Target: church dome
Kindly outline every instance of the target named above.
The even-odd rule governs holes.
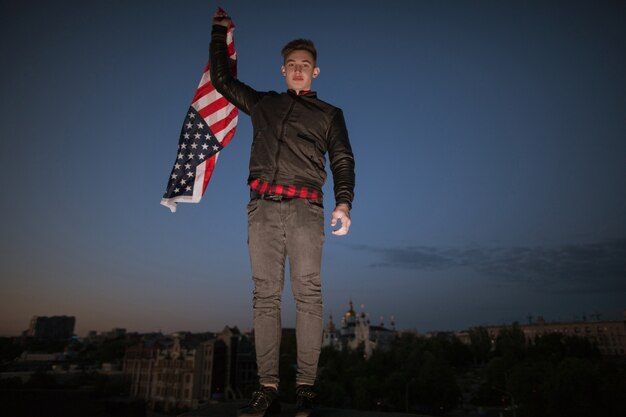
[[[347,319],[351,317],[356,317],[356,314],[353,308],[353,304],[351,300],[349,303],[349,309],[344,315],[345,318]]]

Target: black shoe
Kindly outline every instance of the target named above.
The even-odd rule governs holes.
[[[295,417],[312,417],[317,415],[317,405],[316,398],[317,396],[312,386],[308,385],[299,385],[296,389],[296,394],[297,398],[296,403],[296,412]]]
[[[278,399],[278,392],[276,388],[262,386],[259,390],[254,392],[250,401],[249,404],[238,410],[238,417],[263,417],[271,414],[280,413],[280,403]]]

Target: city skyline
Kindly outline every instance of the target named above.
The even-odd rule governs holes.
[[[443,332],[458,332],[480,327],[508,326],[517,323],[521,325],[542,323],[547,324],[572,323],[589,323],[607,321],[615,321],[626,320],[626,308],[621,314],[613,314],[608,317],[596,312],[592,313],[583,312],[579,315],[574,315],[568,318],[562,317],[558,319],[528,313],[521,319],[505,322],[489,322],[470,325],[464,328],[434,329],[423,331],[419,329],[398,327],[394,316],[372,318],[363,305],[358,308],[353,311],[358,315],[364,313],[372,326],[381,326],[398,331],[414,331],[421,334]],[[237,328],[244,333],[252,332],[252,327],[243,328],[236,323],[225,323],[216,329],[175,329],[164,332],[162,328],[145,330],[129,329],[121,324],[117,326],[104,329],[90,329],[84,332],[73,332],[76,337],[84,337],[93,332],[104,334],[121,329],[128,333],[146,334],[151,333],[161,333],[165,335],[188,332],[193,333],[218,333],[226,327],[231,328]],[[330,322],[331,317],[335,326],[342,326],[343,318],[349,309],[348,307],[343,313],[336,315],[331,312],[324,320],[324,329],[326,330]],[[7,334],[0,337],[18,337],[22,334],[11,335]],[[47,316],[34,316],[30,319],[37,317],[59,317],[49,315]],[[79,322],[74,316],[66,315],[62,317],[69,317]],[[283,329],[293,329],[293,326],[283,326]],[[21,332],[28,332],[28,327]]]
[[[626,293],[626,163],[626,123],[623,114],[626,107],[626,4],[618,2],[552,1],[505,4],[490,1],[402,2],[381,5],[374,1],[320,2],[305,4],[276,0],[262,3],[235,1],[219,2],[235,21],[239,79],[260,90],[285,90],[280,71],[280,48],[288,41],[301,36],[315,40],[321,71],[313,86],[320,98],[342,107],[356,159],[356,187],[350,234],[342,238],[330,235],[329,215],[334,203],[331,176],[325,187],[326,239],[322,270],[325,323],[331,313],[338,319],[352,299],[358,312],[363,303],[373,323],[394,316],[399,329],[454,330],[482,324],[524,322],[528,314],[558,321],[598,313],[605,319],[622,318]],[[0,173],[5,185],[0,214],[4,222],[0,250],[0,335],[19,335],[33,315],[73,315],[78,333],[122,327],[139,331],[217,330],[226,325],[252,327],[252,288],[246,243],[247,167],[252,133],[250,119],[241,113],[236,136],[222,153],[202,203],[180,205],[175,215],[159,204],[167,183],[182,122],[206,62],[215,2],[68,2],[4,2],[0,8],[0,53],[7,58],[0,75]],[[283,296],[283,327],[294,327],[295,311],[287,274]]]

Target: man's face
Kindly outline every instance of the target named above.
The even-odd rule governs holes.
[[[303,50],[296,50],[286,56],[284,65],[281,68],[282,73],[286,78],[287,87],[298,92],[311,89],[312,79],[316,77],[319,74],[320,70],[315,64],[312,54],[310,52]]]

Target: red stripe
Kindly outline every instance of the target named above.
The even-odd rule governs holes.
[[[214,170],[216,161],[216,154],[214,154],[206,160],[206,163],[205,172],[202,190],[202,195],[203,195]]]
[[[198,113],[204,118],[208,117],[211,114],[227,106],[230,103],[223,97],[221,97],[216,100],[210,103],[206,106],[200,109]]]
[[[225,135],[221,143],[222,147],[224,147],[229,144],[229,143],[234,136],[235,132],[235,128],[233,128]]]
[[[214,134],[216,134],[226,128],[230,122],[230,120],[225,119],[221,119],[216,122],[212,125],[209,126],[211,130]]]
[[[226,128],[231,122],[238,114],[238,112],[237,108],[233,106],[233,107],[228,115],[223,119],[217,121],[213,124],[209,126],[211,130],[214,134],[216,134]]]
[[[192,104],[193,103],[197,101],[202,97],[209,94],[215,90],[215,89],[211,82],[207,82],[202,86],[197,89],[195,94],[192,100]]]

